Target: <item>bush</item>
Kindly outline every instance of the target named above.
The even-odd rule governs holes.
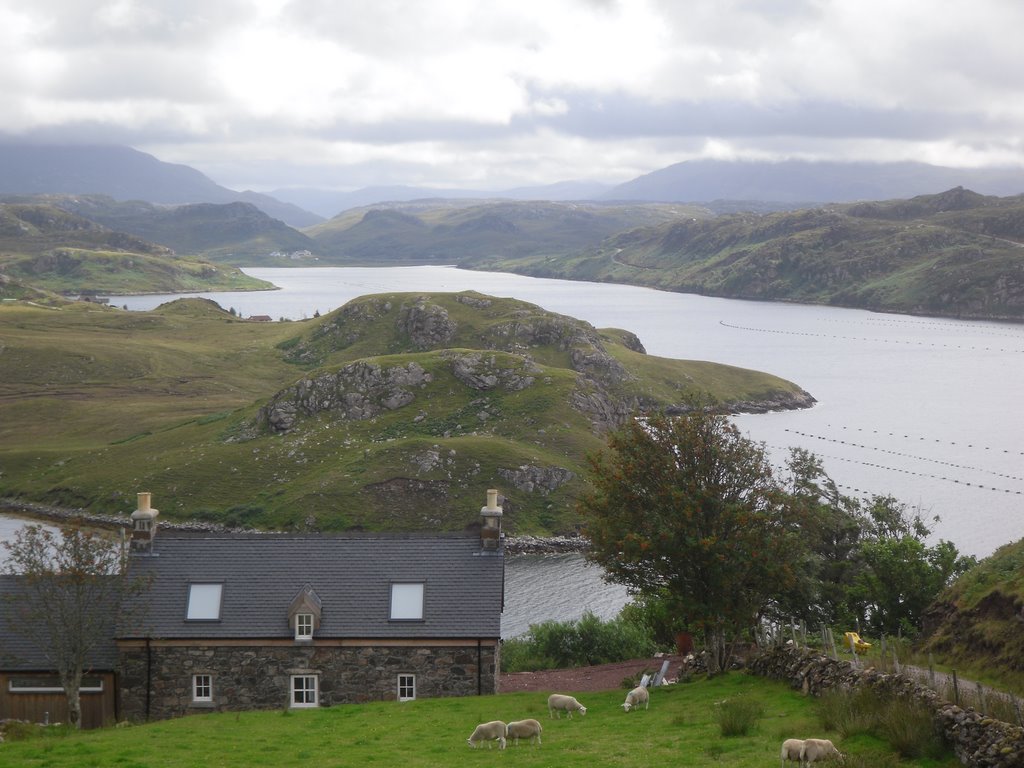
[[[764,712],[763,705],[757,700],[741,697],[723,700],[718,706],[717,716],[722,737],[743,736],[748,735]]]
[[[942,740],[936,730],[932,713],[923,705],[902,699],[894,699],[886,706],[878,728],[878,734],[882,737],[903,757],[914,759],[923,757],[934,758],[942,757],[945,750]]]
[[[526,636],[505,641],[502,650],[502,669],[507,672],[595,665],[651,656],[657,648],[643,628],[620,617],[605,622],[588,612],[580,620],[565,622],[549,621],[532,625]]]
[[[501,667],[503,672],[524,672],[551,669],[557,666],[554,660],[538,655],[532,639],[528,636],[513,638],[503,641],[501,649]]]
[[[641,596],[624,605],[619,617],[628,622],[644,628],[645,632],[657,645],[660,649],[674,651],[676,634],[687,629],[684,623],[673,610],[667,597]]]
[[[886,698],[868,689],[859,689],[854,691],[835,690],[824,694],[819,700],[819,718],[824,729],[838,731],[844,739],[861,734],[871,735],[884,740],[904,758],[940,758],[946,754],[947,750],[935,727],[933,716],[927,707],[917,702],[896,698]]]

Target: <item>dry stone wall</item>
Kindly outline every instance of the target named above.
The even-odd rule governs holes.
[[[859,668],[846,661],[836,661],[826,656],[790,647],[770,650],[756,657],[749,666],[754,674],[785,681],[806,694],[816,696],[833,689],[851,690],[866,687],[885,695],[908,698],[924,704],[933,712],[936,727],[951,746],[962,764],[971,768],[1024,768],[1024,729],[986,716],[970,708],[965,709],[944,700],[938,693],[904,675],[882,673],[873,667]]]

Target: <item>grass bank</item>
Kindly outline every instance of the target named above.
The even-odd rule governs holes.
[[[843,740],[819,726],[815,703],[779,683],[734,673],[724,677],[655,689],[649,711],[622,712],[625,690],[577,694],[589,712],[572,720],[549,720],[545,693],[519,693],[494,696],[345,705],[312,710],[206,714],[146,725],[69,734],[54,730],[48,737],[0,744],[0,763],[9,768],[33,767],[78,768],[85,766],[120,766],[124,768],[182,768],[203,765],[237,768],[257,766],[349,766],[369,764],[410,768],[444,765],[491,765],[500,759],[524,766],[558,766],[562,768],[590,768],[644,764],[751,768],[774,765],[784,738],[817,736]],[[507,721],[534,717],[544,725],[543,745],[510,747],[506,752],[469,748],[465,741],[477,723],[498,719]],[[851,765],[902,766],[925,768],[953,768],[956,758],[896,761],[886,744],[861,734],[841,743]],[[718,716],[722,701],[755,701],[761,714],[748,734],[723,738]]]

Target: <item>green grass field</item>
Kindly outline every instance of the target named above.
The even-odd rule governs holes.
[[[458,765],[508,765],[589,768],[638,765],[749,768],[776,765],[784,738],[832,737],[855,765],[953,768],[956,758],[896,761],[886,744],[862,735],[844,742],[819,727],[814,702],[778,683],[736,673],[721,677],[654,689],[649,711],[622,712],[623,690],[576,695],[589,708],[585,718],[550,720],[546,708],[546,693],[518,693],[493,696],[346,705],[310,710],[207,714],[144,725],[69,734],[56,731],[48,737],[0,744],[0,763],[7,768],[117,766],[121,768],[161,768],[291,766],[349,767],[363,765],[410,768]],[[506,721],[535,717],[544,727],[542,747],[521,744],[501,752],[496,749],[470,749],[465,741],[477,723],[498,719]],[[718,703],[740,697],[757,701],[763,713],[748,736],[721,737],[717,716]]]

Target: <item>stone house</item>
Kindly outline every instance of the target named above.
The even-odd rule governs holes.
[[[214,710],[280,709],[426,697],[492,694],[497,689],[504,582],[504,543],[496,491],[489,491],[478,533],[406,533],[280,534],[158,531],[157,510],[151,508],[149,494],[139,494],[128,559],[130,576],[146,578],[147,589],[121,610],[110,648],[103,653],[116,659],[117,718],[140,721]]]

